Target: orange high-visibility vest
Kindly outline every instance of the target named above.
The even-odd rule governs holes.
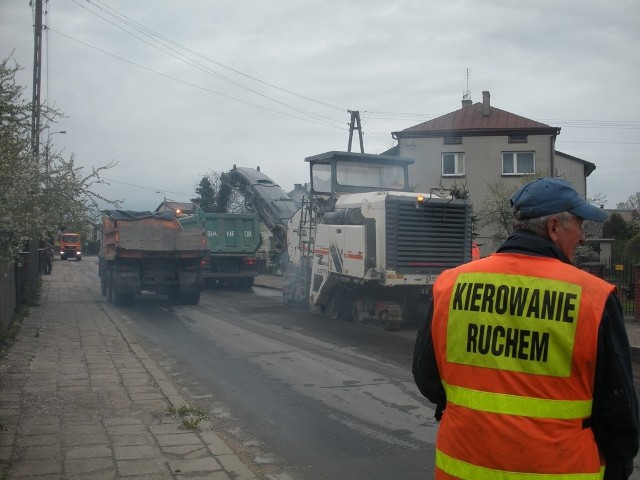
[[[446,392],[447,404],[440,424],[436,447],[436,479],[511,480],[593,480],[603,478],[604,468],[592,430],[582,423],[591,416],[599,325],[607,297],[616,288],[607,282],[553,258],[501,253],[443,272],[433,287],[434,309],[432,332],[439,372]]]

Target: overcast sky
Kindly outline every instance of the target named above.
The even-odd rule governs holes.
[[[493,106],[561,129],[556,149],[596,164],[597,168],[588,179],[588,196],[605,194],[608,209],[640,190],[640,3],[636,0],[599,1],[587,0],[485,0],[481,1],[369,0],[250,0],[233,2],[218,0],[167,1],[95,0],[52,0],[45,3],[47,31],[44,36],[41,98],[67,115],[48,132],[67,131],[50,137],[52,144],[88,169],[116,161],[118,165],[103,174],[111,184],[98,189],[109,198],[123,200],[123,209],[154,210],[165,197],[188,202],[203,175],[211,171],[227,171],[233,166],[256,167],[289,192],[295,183],[308,182],[306,157],[333,150],[347,150],[351,109],[361,111],[365,153],[381,153],[396,144],[389,134],[459,109],[467,81],[473,103],[482,101],[482,90],[489,90]],[[0,0],[0,53],[4,59],[10,55],[24,68],[18,79],[31,99],[33,58],[33,9],[27,0]],[[355,136],[352,151],[360,150]]]

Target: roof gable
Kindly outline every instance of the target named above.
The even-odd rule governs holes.
[[[559,128],[550,126],[491,106],[488,115],[483,114],[485,107],[481,101],[447,114],[392,134],[396,138],[419,136],[439,133],[468,134],[477,134],[504,133],[508,131],[539,133],[559,133]]]
[[[555,150],[555,155],[558,157],[563,157],[583,164],[585,171],[585,176],[589,176],[596,168],[595,164],[586,160]]]

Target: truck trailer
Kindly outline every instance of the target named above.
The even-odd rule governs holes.
[[[189,231],[195,229],[204,232],[208,249],[208,253],[201,263],[203,277],[206,286],[212,286],[247,289],[253,286],[254,280],[258,273],[258,266],[256,253],[261,245],[260,224],[260,217],[256,214],[208,213],[197,206],[193,215],[179,218],[180,223],[184,229]]]
[[[132,305],[136,295],[146,291],[169,295],[169,299],[183,304],[198,304],[203,284],[200,263],[208,254],[203,229],[195,229],[184,230],[172,212],[145,212],[118,210],[109,210],[104,212],[102,219],[101,247],[99,257],[99,274],[102,294],[106,296],[108,301],[116,305]]]

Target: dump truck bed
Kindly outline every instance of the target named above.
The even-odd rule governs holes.
[[[201,212],[190,217],[181,218],[178,222],[188,231],[194,229],[203,229],[209,251],[213,254],[254,254],[261,245],[260,224],[260,216],[253,214],[237,214],[207,213]]]
[[[117,210],[108,213],[103,219],[103,254],[106,259],[112,259],[117,256],[130,257],[155,257],[164,256],[178,258],[204,256],[207,252],[202,229],[184,230],[180,224],[172,214],[160,213],[123,211]]]

